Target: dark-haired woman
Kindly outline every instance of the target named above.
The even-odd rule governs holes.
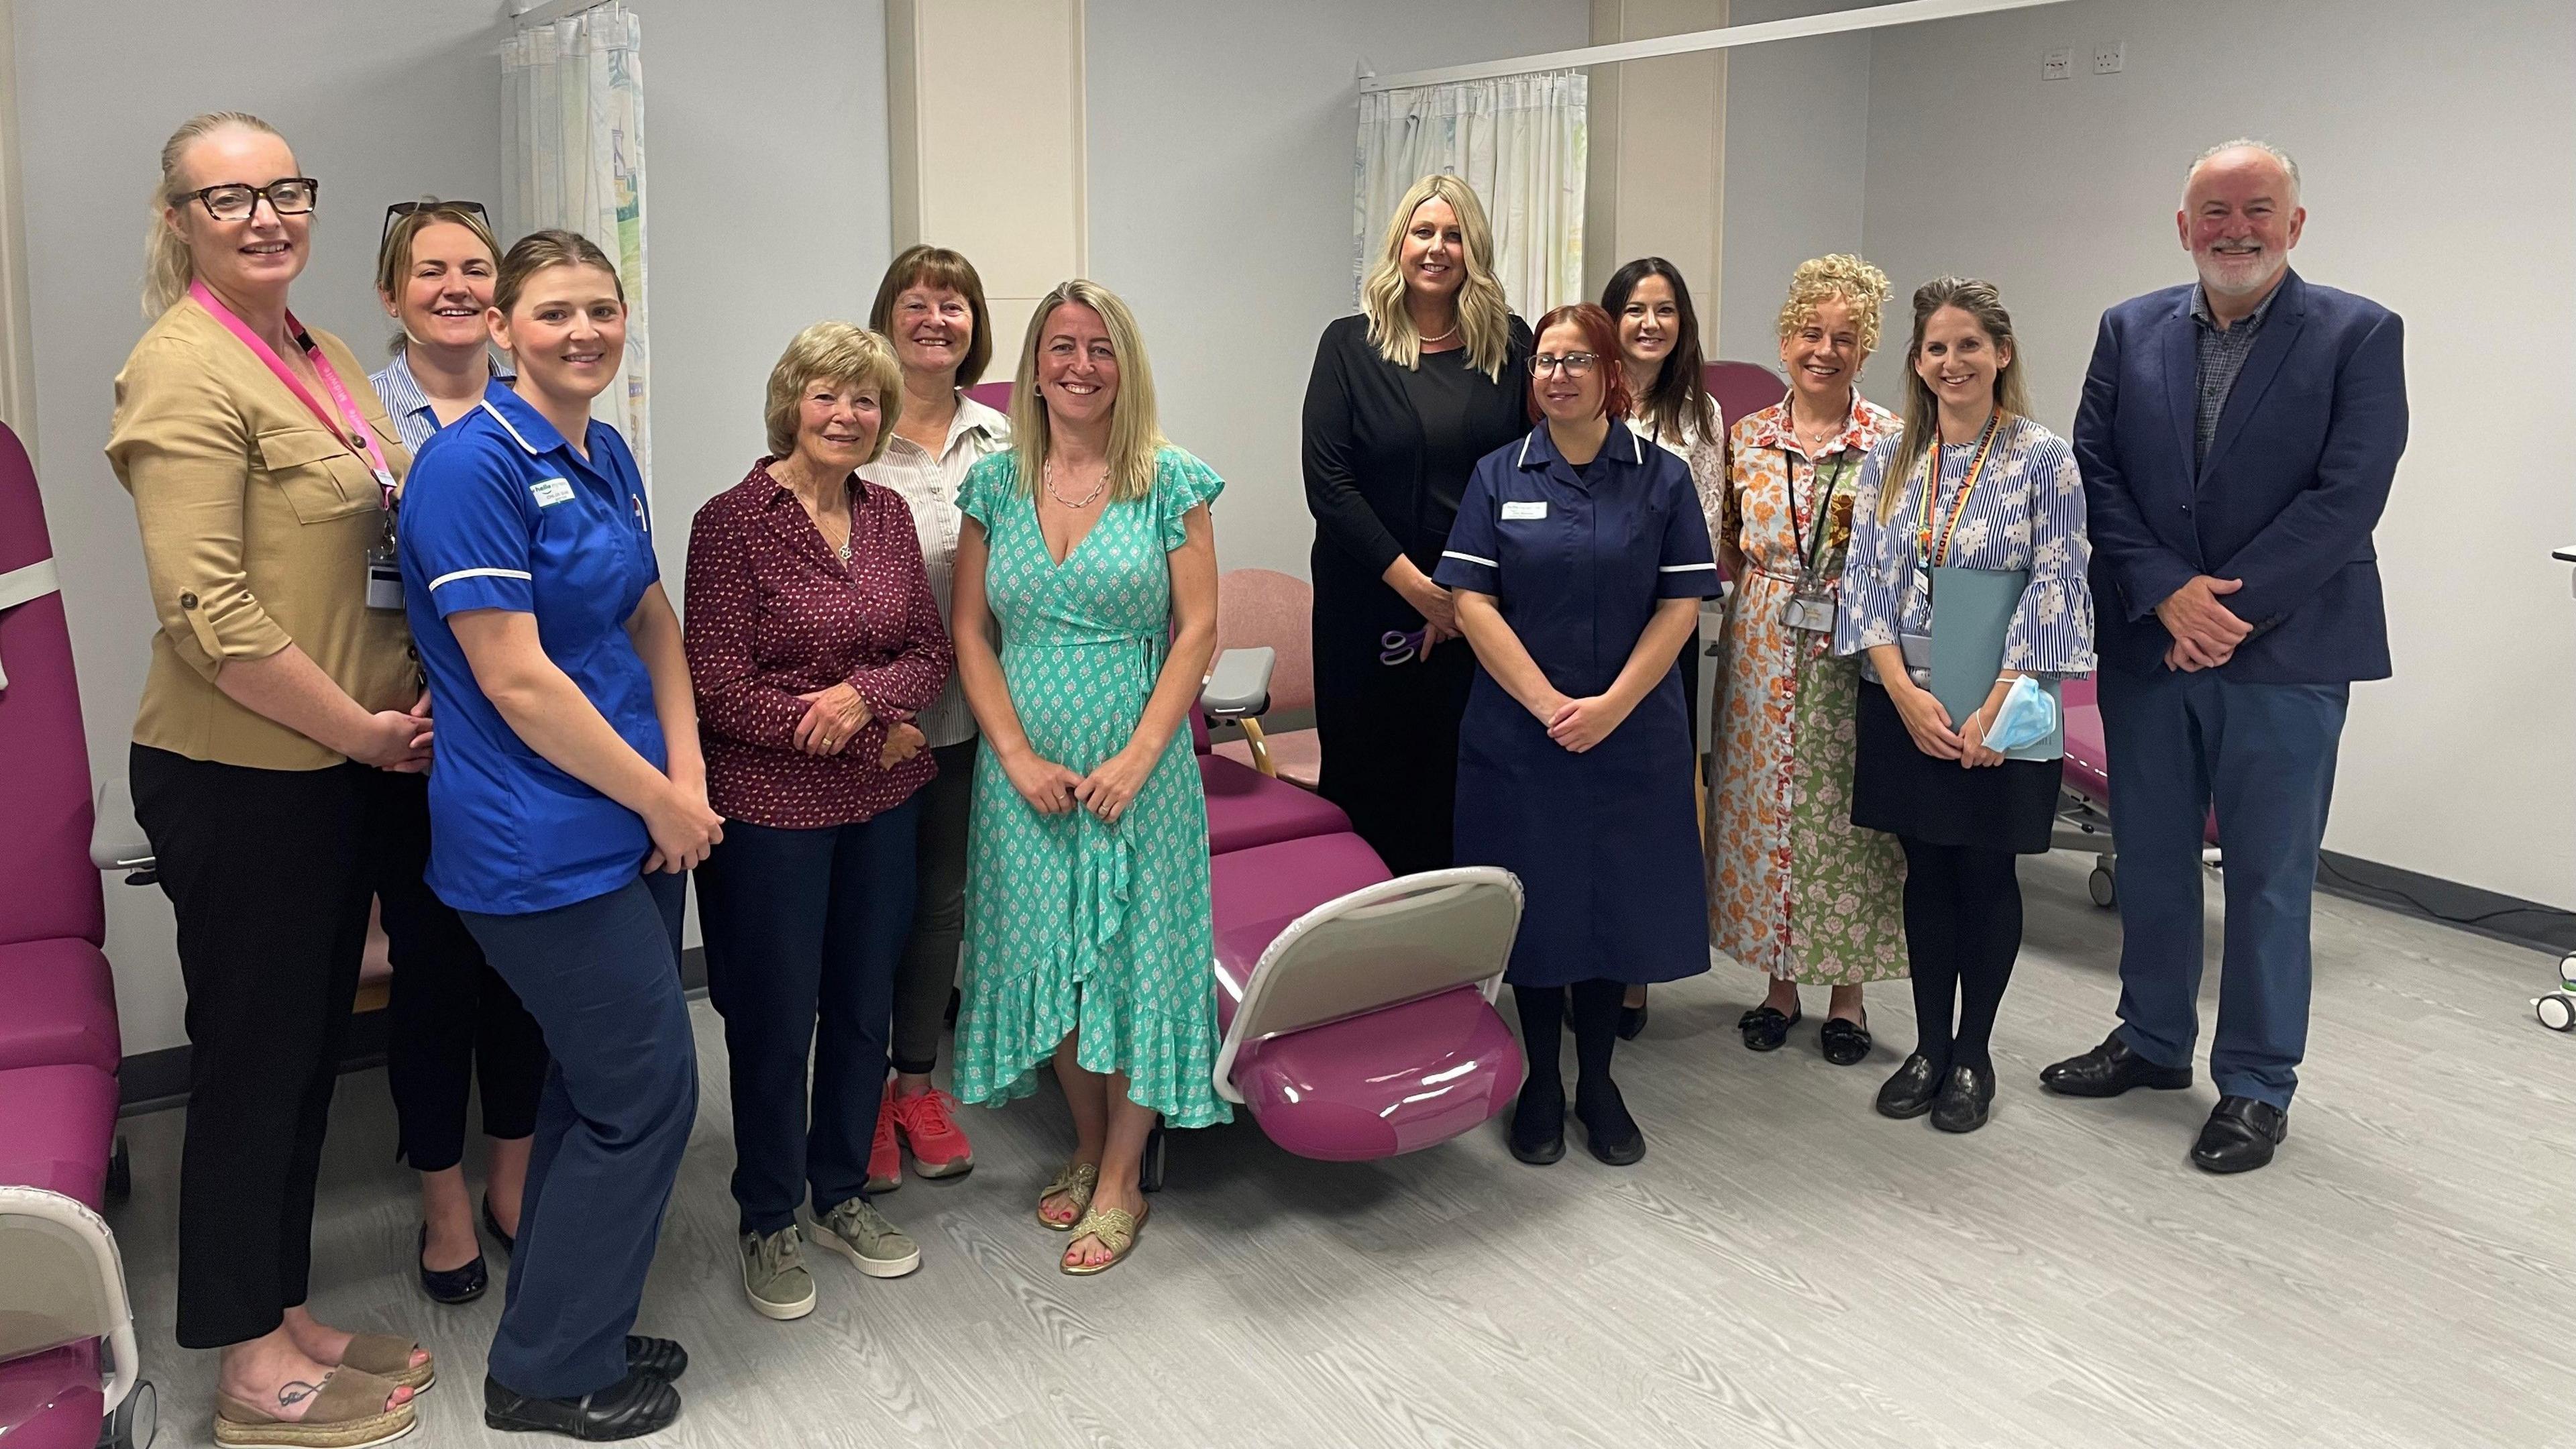
[[[1621,375],[1634,405],[1625,423],[1641,437],[1682,459],[1687,465],[1712,539],[1717,533],[1727,470],[1726,436],[1720,414],[1706,386],[1698,318],[1686,283],[1673,263],[1661,257],[1644,257],[1621,266],[1606,283],[1600,305],[1617,327]],[[1696,772],[1701,751],[1697,714],[1701,672],[1699,639],[1695,628],[1679,658]],[[1647,1020],[1647,987],[1630,986],[1621,1010],[1619,1034],[1627,1040],[1640,1035]]]
[[[979,274],[965,257],[950,249],[916,245],[899,255],[884,273],[870,316],[870,329],[889,340],[902,375],[899,413],[882,455],[859,470],[861,478],[899,494],[910,506],[926,573],[943,620],[947,616],[962,517],[957,500],[966,473],[980,460],[1009,446],[1011,428],[1005,414],[966,395],[984,374],[992,352],[992,320]],[[977,725],[954,675],[914,723],[925,736],[938,773],[919,793],[917,900],[911,936],[895,978],[891,1045],[893,1087],[884,1095],[871,1145],[867,1190],[892,1191],[901,1185],[903,1155],[909,1151],[916,1176],[944,1179],[972,1168],[972,1146],[954,1118],[955,1099],[931,1082],[952,987],[958,982],[971,803],[978,750]]]
[[[1997,1084],[1988,1043],[2022,937],[2022,908],[2014,857],[2050,849],[2060,764],[2054,759],[2005,756],[1984,743],[2010,690],[2024,674],[2047,681],[2091,671],[2094,661],[2084,490],[2070,447],[2030,417],[2024,370],[2010,318],[1990,283],[1949,277],[1916,290],[1904,430],[1874,446],[1857,482],[1858,510],[1836,623],[1835,652],[1863,656],[1851,822],[1899,837],[1907,861],[1903,909],[1919,1031],[1918,1047],[1878,1092],[1877,1110],[1893,1118],[1930,1115],[1936,1129],[1967,1133],[1985,1124]],[[1979,706],[1956,720],[1929,688],[1929,641],[1936,626],[1931,570],[1942,567],[2024,576],[2004,631],[1999,672]]]
[[[1520,1016],[1529,1071],[1508,1135],[1514,1156],[1539,1165],[1563,1156],[1566,1097],[1558,1066],[1563,1022],[1571,1015],[1580,1072],[1573,1106],[1595,1157],[1617,1166],[1640,1160],[1646,1143],[1609,1073],[1624,988],[1706,972],[1705,900],[1688,766],[1687,706],[1675,662],[1718,575],[1687,467],[1619,423],[1630,409],[1610,317],[1584,303],[1547,313],[1538,329],[1528,410],[1539,426],[1478,463],[1435,576],[1456,593],[1461,624],[1479,665],[1461,735],[1456,832],[1458,863],[1503,865],[1521,876],[1526,905],[1507,971]]]
[[[620,277],[597,246],[571,232],[539,231],[514,244],[497,274],[491,328],[520,371],[428,447],[404,499],[400,545],[405,604],[438,712],[439,768],[432,773],[430,886],[461,914],[489,959],[544,1028],[553,1059],[540,1106],[508,1291],[484,1382],[486,1426],[602,1440],[653,1432],[677,1418],[684,1355],[673,1342],[629,1336],[698,1100],[694,1045],[678,969],[685,875],[722,836],[710,804],[682,632],[659,579],[649,503],[634,458],[616,429],[591,417],[592,401],[620,375],[627,321]]]

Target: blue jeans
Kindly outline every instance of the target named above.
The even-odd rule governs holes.
[[[2198,1030],[2197,1002],[2203,959],[2201,851],[2205,816],[2214,802],[2224,853],[2225,931],[2220,1002],[2209,1068],[2218,1091],[2288,1109],[2304,1053],[2311,988],[2310,916],[2314,883],[2349,686],[2239,683],[2219,669],[2188,673],[2160,669],[2145,679],[2106,667],[2096,682],[2108,757],[2122,927],[2120,1035],[2138,1054],[2159,1065],[2189,1067]]]
[[[627,1376],[624,1338],[632,1327],[698,1101],[694,1045],[678,970],[685,877],[657,873],[576,904],[515,917],[459,912],[494,967],[542,1027],[552,1055],[540,1104],[504,1311],[487,1361],[491,1378],[522,1395],[552,1398],[575,1397],[609,1387]]]
[[[741,1231],[769,1234],[789,1226],[808,1191],[818,1219],[846,1200],[864,1199],[868,1157],[887,1073],[896,969],[912,931],[915,907],[918,796],[863,822],[813,829],[782,829],[733,821],[697,873],[711,1001],[725,1021],[737,1162],[732,1181]],[[813,1057],[810,1124],[806,1064]]]

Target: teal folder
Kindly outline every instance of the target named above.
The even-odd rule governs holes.
[[[2012,616],[2029,579],[2027,570],[1981,570],[1937,565],[1932,571],[1931,691],[1949,713],[1954,727],[1983,705],[2001,669],[2005,639]],[[2063,756],[2063,712],[2058,707],[2055,727],[2046,738],[2005,754],[2008,759],[2049,761]],[[2039,682],[2054,706],[2060,705],[2058,682],[2043,678]]]

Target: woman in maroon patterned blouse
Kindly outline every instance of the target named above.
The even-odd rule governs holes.
[[[745,1290],[756,1310],[777,1320],[804,1316],[816,1302],[796,1210],[811,1190],[812,1238],[875,1277],[898,1277],[918,1267],[920,1250],[869,1202],[864,1181],[886,1075],[893,980],[913,916],[917,792],[936,771],[912,716],[937,699],[954,663],[906,501],[854,471],[880,455],[901,407],[900,370],[885,340],[844,323],[824,322],[800,332],[771,373],[766,403],[769,450],[742,483],[710,500],[695,516],[686,569],[686,640],[707,763],[710,803],[728,819],[725,840],[696,871],[712,1000],[726,1024],[737,1162],[733,1176]],[[806,1064],[809,1043],[814,1057],[809,1137]]]

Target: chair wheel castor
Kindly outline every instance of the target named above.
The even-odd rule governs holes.
[[[97,1449],[149,1449],[157,1436],[157,1391],[149,1379],[138,1383],[102,1425]]]
[[[2097,907],[2109,908],[2115,905],[2117,898],[2116,877],[2111,867],[2098,863],[2090,873],[2087,880],[2088,896]]]
[[[130,1197],[132,1185],[132,1174],[129,1148],[126,1140],[120,1135],[116,1140],[105,1180],[105,1188],[108,1199],[122,1203]]]
[[[1158,1193],[1163,1187],[1167,1160],[1168,1132],[1159,1119],[1148,1138],[1141,1156],[1139,1176],[1139,1189],[1146,1193]]]
[[[2576,998],[2563,993],[2554,993],[2534,1001],[2535,1015],[2542,1025],[2554,1031],[2565,1032],[2576,1029]]]

